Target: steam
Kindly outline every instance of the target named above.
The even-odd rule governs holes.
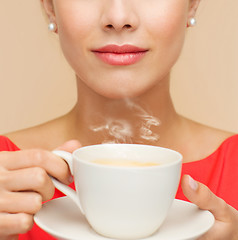
[[[93,127],[93,126],[90,127],[94,132],[105,131],[109,134],[109,136],[113,137],[116,140],[110,141],[107,140],[102,143],[110,143],[108,142],[116,143],[120,142],[125,143],[127,142],[130,143],[133,136],[133,133],[131,125],[125,120],[115,119],[117,120],[113,119],[109,118],[110,119],[106,119],[106,123],[104,125],[96,126]]]
[[[148,141],[152,141],[153,142],[158,141],[159,137],[159,135],[155,133],[152,132],[151,127],[153,126],[158,127],[160,124],[160,122],[156,117],[152,116],[147,112],[140,106],[129,99],[125,99],[126,103],[131,110],[136,112],[142,123],[140,129],[140,137]]]
[[[90,126],[90,129],[95,132],[102,132],[109,135],[113,140],[105,140],[103,143],[132,143],[133,141],[133,137],[139,133],[139,137],[142,143],[145,140],[153,143],[159,140],[159,135],[153,132],[151,128],[153,127],[157,127],[160,125],[160,121],[156,117],[152,116],[144,109],[133,101],[129,99],[125,99],[126,106],[134,116],[138,118],[138,126],[136,126],[137,134],[135,132],[135,127],[128,120],[122,119],[106,118],[104,123],[99,125],[94,126]]]

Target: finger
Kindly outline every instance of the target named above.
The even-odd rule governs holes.
[[[40,167],[46,170],[47,173],[62,182],[66,184],[70,184],[71,176],[68,167],[67,163],[64,161],[58,156],[48,151],[37,149],[33,149],[29,150],[25,150],[13,152],[1,152],[0,155],[0,166],[1,166],[8,170],[14,170],[27,168],[34,167]]]
[[[71,153],[77,149],[83,146],[81,144],[78,140],[71,140],[64,143],[64,144],[55,149],[56,150],[63,150],[68,152],[72,152]]]
[[[56,150],[61,150],[66,151],[71,153],[77,149],[83,146],[81,144],[78,140],[71,140],[64,143],[64,144],[55,149]],[[70,177],[69,181],[71,182],[73,181],[73,177]],[[69,167],[68,165],[69,171],[70,172],[71,172]]]
[[[196,181],[190,176],[188,175],[184,175],[182,179],[181,184],[183,191],[185,195],[188,199],[189,200],[195,204],[201,209],[208,210],[213,214],[216,219],[216,220],[223,221],[229,221],[230,219],[229,209],[229,205],[227,205],[225,201],[215,195],[208,187],[203,184]]]
[[[42,199],[41,195],[33,192],[1,192],[1,195],[0,212],[15,213],[21,213],[34,214],[38,212],[41,209],[42,205]]]
[[[23,234],[27,232],[32,228],[33,224],[33,216],[28,214],[20,213],[16,214],[0,213],[0,239],[16,239],[15,236],[11,236],[14,235],[19,234]],[[3,238],[7,236],[11,237],[9,238]]]
[[[46,201],[52,198],[54,194],[55,189],[51,179],[44,169],[37,167],[33,167],[35,168],[29,168],[11,171],[2,171],[0,175],[0,186],[4,186],[5,190],[12,192],[27,191],[33,191],[39,193],[42,197],[42,201]]]

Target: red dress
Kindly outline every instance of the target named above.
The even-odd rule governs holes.
[[[207,157],[203,159],[194,162],[188,163],[184,163],[182,169],[182,174],[189,174],[195,179],[203,183],[209,187],[215,194],[225,200],[229,204],[238,210],[238,135],[235,135],[225,140],[216,151]],[[54,238],[50,236],[42,230],[35,225],[34,225],[33,229],[26,234],[20,235],[20,240],[53,240]],[[0,151],[16,151],[20,149],[7,138],[0,136]],[[180,185],[179,187],[176,198],[186,200],[185,196],[183,194]],[[64,195],[57,190],[56,189],[54,198],[59,197]]]

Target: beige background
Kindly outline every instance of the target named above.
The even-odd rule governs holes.
[[[39,0],[5,0],[1,0],[0,7],[0,99],[0,134],[32,126],[49,120],[64,114],[72,108],[76,99],[74,74],[65,61],[59,48],[57,36],[48,32],[46,22],[41,10]],[[197,15],[198,24],[196,28],[189,29],[183,53],[173,72],[171,89],[177,111],[192,119],[223,129],[238,132],[238,13],[238,0],[203,0]]]

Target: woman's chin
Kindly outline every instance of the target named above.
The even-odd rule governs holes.
[[[132,79],[130,78],[123,78],[123,82],[120,78],[119,80],[114,77],[115,78],[111,77],[112,78],[97,79],[97,81],[92,80],[90,81],[84,81],[79,79],[81,78],[78,78],[78,84],[79,88],[83,87],[85,93],[86,92],[90,92],[103,97],[111,99],[137,98],[138,97],[142,96],[147,93],[156,85],[156,81],[147,81],[143,79],[139,79],[137,76],[137,81],[130,80]]]

